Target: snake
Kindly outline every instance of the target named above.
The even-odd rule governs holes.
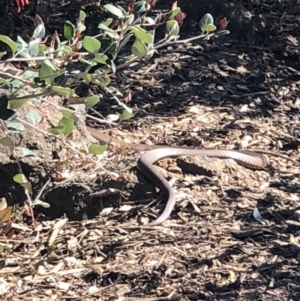
[[[201,156],[218,158],[223,159],[233,159],[239,164],[252,169],[263,169],[268,163],[267,158],[258,153],[250,151],[242,150],[214,149],[194,149],[165,147],[163,148],[158,148],[148,151],[142,155],[140,157],[137,164],[138,169],[168,198],[166,206],[162,213],[158,218],[144,226],[148,227],[160,225],[166,220],[168,219],[172,212],[176,202],[176,195],[172,187],[169,183],[155,168],[153,164],[162,159],[183,156]]]
[[[167,202],[165,208],[159,217],[146,225],[138,226],[138,228],[156,226],[161,224],[170,217],[176,203],[176,194],[169,182],[161,175],[155,167],[153,163],[165,158],[175,158],[181,156],[198,156],[225,159],[233,159],[239,164],[251,169],[263,169],[267,166],[268,162],[267,158],[258,152],[247,150],[214,149],[207,148],[205,149],[195,149],[191,148],[156,145],[135,144],[123,143],[118,139],[107,135],[96,129],[87,126],[86,129],[93,137],[117,147],[125,148],[127,147],[139,151],[147,151],[140,156],[137,163],[137,167],[152,183],[155,186],[167,197]]]

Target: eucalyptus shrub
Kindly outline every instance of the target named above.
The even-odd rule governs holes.
[[[18,115],[18,109],[33,101],[43,101],[47,96],[55,94],[68,98],[73,97],[78,97],[77,93],[83,86],[96,85],[101,89],[103,95],[110,94],[123,109],[120,120],[126,120],[133,116],[132,109],[121,101],[123,95],[110,80],[119,69],[129,67],[132,62],[140,60],[149,60],[160,48],[177,43],[185,43],[193,41],[205,42],[212,38],[217,38],[230,32],[226,30],[227,22],[225,18],[220,21],[217,28],[214,24],[214,18],[209,14],[204,15],[199,23],[201,35],[185,40],[180,40],[180,28],[186,16],[175,3],[170,11],[156,14],[152,13],[156,0],[141,0],[129,5],[126,10],[120,6],[109,4],[102,6],[108,12],[110,17],[98,24],[99,33],[94,36],[84,35],[86,15],[84,11],[80,11],[76,25],[67,20],[64,24],[62,39],[57,32],[47,39],[44,23],[38,15],[35,19],[35,29],[30,40],[25,42],[19,35],[15,42],[9,37],[0,35],[0,40],[9,46],[13,56],[5,60],[0,60],[1,67],[0,76],[0,88],[8,90],[7,94],[0,95],[0,119],[4,120],[7,127],[15,131],[23,131],[25,121],[35,127],[37,127],[42,118],[37,110],[29,110],[23,121]],[[67,108],[57,108],[62,115],[57,125],[49,128],[48,133],[56,135],[65,135],[71,133],[75,126],[78,119],[77,113],[85,113],[101,100],[99,95],[89,95],[83,99],[82,104],[72,104]],[[155,40],[156,29],[160,26],[165,26],[165,37],[159,41]],[[3,137],[0,142],[14,151],[14,147],[9,137]],[[98,148],[92,144],[88,150],[95,155],[102,153],[105,149]],[[23,156],[34,155],[30,150],[23,148]],[[20,71],[12,64],[21,64],[24,70]],[[17,180],[20,184],[24,183],[21,179]]]

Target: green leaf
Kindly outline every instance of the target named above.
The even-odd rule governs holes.
[[[40,80],[44,80],[48,83],[46,84],[51,84],[54,78],[59,75],[59,73],[57,67],[51,63],[47,58],[42,64],[39,70],[39,78]]]
[[[120,118],[121,121],[127,120],[133,117],[133,112],[132,110],[128,108],[126,111],[126,109],[124,110],[123,111]]]
[[[18,48],[19,54],[18,52],[18,57],[27,58],[31,58],[31,54],[30,56],[29,52],[28,48],[24,49],[21,51],[20,51],[21,49]]]
[[[16,43],[8,37],[3,35],[0,35],[0,41],[1,41],[7,45],[9,46],[13,53],[15,53],[17,51],[18,47],[17,43]]]
[[[86,13],[84,11],[80,10],[79,15],[78,22],[81,22],[85,20],[86,18]]]
[[[148,32],[139,26],[137,25],[133,27],[132,26],[132,30],[136,38],[141,41],[148,44],[153,42],[153,35],[149,32]]]
[[[19,184],[26,190],[30,193],[31,193],[32,187],[31,183],[29,182],[28,181],[24,174],[16,174],[13,178],[14,181]]]
[[[20,49],[25,48],[29,45],[21,38],[23,37],[17,36],[17,43],[19,44],[18,47],[19,48],[20,46]]]
[[[27,148],[22,147],[20,148],[22,152],[22,157],[37,157],[37,155],[32,151]]]
[[[62,126],[58,126],[56,127],[48,128],[47,131],[52,134],[55,135],[62,135],[64,134],[63,130],[64,132],[64,127]]]
[[[93,59],[94,62],[102,64],[106,64],[107,59],[108,61],[108,56],[102,53],[98,53],[94,56],[96,57]]]
[[[105,74],[97,74],[95,78],[93,80],[94,83],[100,85],[102,87],[107,87],[110,83],[110,78]]]
[[[69,88],[67,88],[59,86],[52,86],[51,89],[56,92],[60,94],[62,94],[68,96],[73,96],[75,93],[73,89]]]
[[[208,13],[204,15],[199,22],[199,27],[202,31],[203,32],[205,31],[204,27],[209,24],[212,25],[214,24],[214,20],[211,14]]]
[[[170,20],[166,22],[166,29],[167,33],[171,36],[178,36],[179,32],[180,32],[180,28],[177,21],[175,20]]]
[[[94,77],[94,75],[90,73],[83,72],[81,73],[80,73],[78,77],[83,79],[87,81],[88,83],[92,81],[93,81]]]
[[[39,54],[40,56],[44,56],[45,55],[45,51],[47,48],[46,49],[46,45],[42,44],[39,44]]]
[[[99,29],[103,30],[106,34],[112,38],[117,39],[119,39],[119,34],[114,30],[108,27],[103,23],[100,23],[98,27],[98,29]]]
[[[32,40],[40,40],[44,38],[46,33],[45,27],[43,23],[41,24],[40,24],[36,27],[32,36]]]
[[[26,70],[23,74],[26,78],[30,79],[34,78],[38,76],[38,72],[37,71],[29,70],[30,69]]]
[[[28,99],[12,99],[11,101],[10,99],[9,105],[10,109],[13,109],[14,110],[22,106],[28,102]]]
[[[142,58],[146,56],[148,52],[148,49],[146,45],[141,41],[137,39],[133,44],[131,48],[131,52],[136,56],[139,58]]]
[[[32,121],[34,125],[38,124],[42,119],[41,115],[35,111],[30,111],[26,114],[26,118]]]
[[[205,31],[209,33],[215,31],[217,29],[215,25],[211,24],[208,24],[204,26],[203,29]]]
[[[135,15],[133,14],[129,14],[131,15],[127,16],[127,24],[131,25],[134,21],[135,17]]]
[[[28,182],[28,181],[25,175],[23,174],[16,174],[13,178],[14,181],[19,184],[23,184]]]
[[[48,129],[48,133],[49,132],[55,135],[67,135],[71,133],[73,131],[74,127],[74,122],[72,119],[63,117],[59,122],[58,126]]]
[[[177,8],[171,11],[166,15],[166,19],[169,20],[173,19],[175,17],[180,13],[181,10],[178,6]]]
[[[85,36],[83,40],[83,46],[88,52],[96,54],[94,53],[96,53],[100,50],[101,46],[101,45],[100,41],[93,37],[89,36]]]
[[[71,22],[67,21],[64,24],[64,36],[66,39],[66,40],[70,41],[74,36],[75,31],[76,29],[75,27]]]
[[[69,119],[76,122],[78,121],[78,117],[72,112],[68,110],[62,110],[60,111],[63,116],[63,118]]]
[[[100,155],[102,154],[107,150],[108,146],[106,145],[100,145],[91,143],[89,146],[88,151],[91,154],[96,155]]]
[[[122,10],[111,4],[107,4],[103,6],[106,10],[117,17],[117,18],[122,19],[124,16]]]
[[[13,87],[13,88],[17,89],[21,87],[23,84],[20,80],[16,79],[15,79],[11,81],[11,83]]]
[[[103,24],[107,27],[111,25],[113,21],[113,18],[108,18],[103,22],[99,24]]]
[[[226,35],[230,34],[230,31],[228,30],[223,30],[218,32],[213,36],[216,38],[218,38],[224,35]]]
[[[133,14],[138,15],[142,14],[142,13],[146,12],[147,8],[146,10],[146,1],[142,0],[144,1],[139,1],[135,3],[134,2],[133,10]]]
[[[92,107],[98,103],[99,103],[100,99],[98,95],[94,95],[92,96],[86,97],[85,100],[86,104],[86,108],[88,109]]]
[[[30,42],[29,41],[28,49],[29,55],[32,57],[34,57],[38,55],[39,51],[39,40],[34,40]]]
[[[16,122],[11,122],[7,124],[7,128],[10,130],[17,132],[20,132],[24,130],[24,128],[23,124]]]
[[[6,136],[6,137],[1,138],[0,140],[0,144],[2,144],[4,146],[9,147],[9,148],[12,152],[14,149],[14,144],[10,138]]]
[[[74,120],[71,120],[73,119],[63,117],[59,122],[58,125],[59,127],[63,127],[63,131],[62,133],[67,135],[71,133],[73,131],[74,127]]]
[[[0,77],[0,84],[3,84],[9,88],[10,86],[11,88],[11,83],[8,81]]]

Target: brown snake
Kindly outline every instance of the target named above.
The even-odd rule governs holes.
[[[171,214],[176,202],[176,197],[173,189],[167,180],[157,171],[153,165],[157,161],[166,157],[191,156],[202,156],[219,158],[224,159],[233,159],[240,164],[253,169],[262,169],[268,164],[267,159],[263,156],[257,153],[249,151],[218,149],[194,149],[172,148],[164,147],[166,148],[158,148],[144,153],[139,159],[137,165],[140,171],[157,187],[168,197],[168,200],[165,208],[162,214],[157,219],[146,225],[147,226],[154,226],[163,223]]]
[[[155,168],[153,164],[157,161],[167,157],[190,156],[202,156],[219,158],[224,159],[233,159],[239,164],[254,169],[263,169],[268,164],[268,160],[260,154],[252,151],[217,149],[192,149],[175,147],[157,146],[151,146],[152,150],[149,149],[149,146],[145,145],[130,144],[130,148],[137,150],[150,150],[145,153],[139,158],[137,165],[138,169],[157,187],[168,197],[168,200],[165,208],[162,214],[155,220],[148,224],[140,227],[146,227],[159,225],[169,218],[170,214],[171,214],[176,202],[176,197],[173,188],[169,183]],[[95,137],[103,141],[118,145],[122,145],[121,141],[101,133],[93,128],[87,127],[87,130]]]

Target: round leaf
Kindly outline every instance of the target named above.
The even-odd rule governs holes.
[[[59,122],[58,126],[48,129],[48,133],[49,132],[55,135],[63,135],[63,134],[67,135],[71,133],[73,131],[74,127],[74,122],[72,119],[63,117]]]
[[[204,27],[209,24],[213,25],[214,24],[214,20],[211,14],[208,13],[204,15],[199,22],[199,26],[202,31],[206,30],[204,28]]]
[[[177,16],[180,12],[181,10],[178,6],[177,8],[168,13],[166,17],[169,21],[170,20]]]
[[[108,56],[102,53],[98,53],[95,55],[94,62],[102,64],[106,64],[107,59],[108,61]]]
[[[21,147],[22,155],[22,157],[37,157],[37,155],[32,151],[27,148]]]
[[[24,128],[23,124],[16,122],[11,122],[7,124],[8,129],[18,132],[23,131],[24,129]]]
[[[32,40],[41,39],[43,39],[45,37],[45,33],[46,33],[44,24],[42,24],[44,23],[40,24],[35,28],[32,38]]]
[[[205,31],[209,33],[210,32],[212,32],[216,30],[216,26],[212,24],[208,24],[204,26],[203,29]]]
[[[16,43],[8,37],[3,35],[0,35],[0,41],[1,41],[9,46],[13,52],[14,54],[17,51],[18,47],[17,43]]]
[[[95,155],[99,155],[103,154],[107,149],[108,147],[107,145],[103,145],[93,144],[93,143],[89,145],[88,152],[91,154]]]
[[[97,95],[92,95],[94,96],[90,96],[86,98],[85,97],[86,107],[88,109],[92,107],[97,104],[100,100],[99,96]]]
[[[122,10],[118,8],[111,4],[107,4],[103,6],[105,7],[104,8],[109,12],[114,15],[118,18],[120,19],[124,17]]]
[[[142,41],[138,40],[136,40],[133,44],[131,48],[131,52],[136,56],[139,58],[142,58],[146,56],[148,52],[148,49],[146,45]]]
[[[177,21],[175,20],[170,20],[166,22],[166,29],[167,33],[171,36],[178,36],[178,35],[180,31],[180,29]]]
[[[89,36],[85,36],[83,40],[83,46],[88,52],[92,53],[96,53],[100,50],[101,46],[101,45],[100,41],[93,37]]]
[[[133,13],[136,15],[142,14],[142,13],[146,12],[147,8],[146,10],[146,2],[145,0],[143,1],[139,1],[135,3],[134,4],[133,9]]]
[[[127,108],[129,109],[123,111],[121,116],[120,119],[122,121],[127,120],[133,117],[133,113],[131,109]]]
[[[67,134],[69,134],[73,131],[74,127],[74,120],[71,120],[73,119],[63,117],[59,122],[59,124],[58,125],[63,127],[63,134],[69,135]]]
[[[4,146],[9,147],[12,152],[14,148],[14,145],[12,141],[9,137],[5,137],[0,139],[0,144],[2,144]]]
[[[79,15],[78,22],[80,22],[84,21],[86,17],[86,13],[84,11],[80,10]]]
[[[23,184],[28,182],[28,181],[25,175],[23,174],[16,174],[13,178],[14,181],[19,184]]]
[[[72,39],[74,37],[75,27],[71,22],[67,21],[66,21],[64,25],[64,36],[68,41]]]
[[[37,39],[34,40],[29,43],[29,47],[28,50],[31,57],[36,57],[38,55],[39,51],[39,40]]]
[[[13,110],[18,108],[22,106],[28,102],[28,99],[14,99],[9,102],[10,108],[10,109],[14,109]]]
[[[70,119],[76,122],[78,121],[78,117],[72,112],[68,110],[63,110],[59,111],[62,113],[64,119],[65,118]]]
[[[132,30],[136,38],[140,40],[145,43],[152,43],[153,41],[153,37],[151,33],[149,32],[148,32],[139,26],[137,25],[133,27]]]
[[[38,124],[42,119],[41,115],[35,111],[30,111],[26,114],[26,118],[32,121],[34,125]]]
[[[96,76],[96,78],[92,81],[95,83],[101,86],[101,87],[105,87],[109,85],[110,83],[110,78],[105,74],[100,74]]]

